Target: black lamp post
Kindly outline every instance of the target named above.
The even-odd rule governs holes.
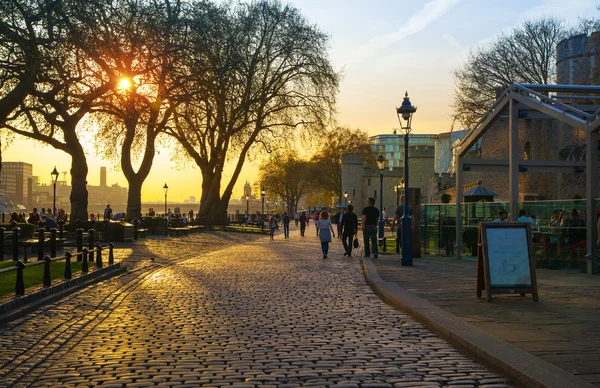
[[[383,174],[386,164],[386,160],[384,155],[380,154],[377,158],[377,164],[379,169],[380,181],[380,195],[379,193],[380,201],[380,212],[384,211],[383,210]],[[384,221],[382,215],[379,218],[379,237],[381,240],[384,236]]]
[[[412,255],[412,219],[409,213],[409,167],[408,165],[409,135],[411,131],[412,116],[416,112],[417,108],[412,105],[406,91],[401,107],[396,108],[397,114],[401,129],[404,134],[404,150],[405,154],[404,169],[404,184],[405,190],[404,195],[404,213],[402,219],[402,233],[401,237],[402,247],[402,253],[401,266],[412,266],[413,262]],[[407,123],[403,126],[403,119]]]
[[[265,196],[266,192],[264,186],[262,186],[261,189],[261,199],[262,203],[261,218],[261,226],[264,230],[264,219],[265,215],[264,214],[264,208]]]
[[[278,201],[276,201],[276,209],[275,214],[278,214]]]
[[[347,208],[347,203],[348,193],[346,189],[344,191],[344,207]]]
[[[249,214],[249,196],[250,195],[246,194],[246,204],[247,202],[246,211],[246,219],[248,218]]]
[[[53,217],[57,216],[56,215],[56,189],[57,181],[59,174],[55,166],[53,170],[51,173],[53,184]]]
[[[163,190],[165,194],[165,207],[164,211],[165,217],[165,234],[168,234],[168,226],[167,207],[167,197],[168,187],[166,183],[165,184],[163,187]]]

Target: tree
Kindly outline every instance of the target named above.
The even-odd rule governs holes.
[[[4,127],[19,135],[42,142],[71,155],[71,165],[72,189],[70,197],[71,205],[71,214],[73,219],[87,219],[88,192],[86,186],[88,169],[85,154],[78,131],[78,125],[91,110],[95,101],[114,86],[114,80],[107,78],[100,68],[90,67],[84,52],[70,38],[68,24],[73,21],[72,5],[67,2],[48,1],[42,6],[53,10],[51,21],[60,20],[60,25],[46,32],[53,43],[37,47],[40,71],[36,76],[36,81],[27,98],[3,123]]]
[[[35,83],[38,79],[37,75],[42,73],[43,63],[40,59],[40,47],[45,47],[56,43],[55,29],[61,27],[51,5],[56,1],[6,0],[0,3],[0,129],[4,124],[9,116],[21,105],[32,91]],[[0,137],[0,171],[2,158],[2,140]],[[7,136],[3,132],[1,136]]]
[[[316,152],[312,158],[313,166],[313,177],[315,182],[330,193],[337,196],[341,204],[342,199],[341,194],[343,192],[342,183],[342,155],[353,153],[362,155],[367,165],[371,167],[375,166],[375,155],[367,133],[358,129],[354,130],[344,127],[337,127],[325,133],[325,136],[320,138],[320,145]]]
[[[217,224],[226,222],[226,212],[233,189],[246,159],[261,148],[269,150],[292,135],[291,131],[299,127],[309,131],[324,127],[333,109],[339,78],[326,57],[327,36],[305,20],[296,8],[273,1],[260,1],[247,4],[232,5],[197,4],[190,14],[190,42],[185,55],[189,76],[186,86],[196,98],[185,101],[175,115],[175,126],[167,131],[179,142],[200,169],[202,176],[202,192],[199,216],[204,223]],[[234,167],[231,178],[221,190],[224,167],[229,161]]]
[[[105,96],[94,110],[100,133],[98,146],[106,157],[118,159],[129,186],[126,213],[130,219],[141,216],[141,192],[143,183],[150,172],[156,151],[156,142],[167,126],[182,97],[180,85],[184,75],[177,70],[177,62],[185,41],[183,23],[181,17],[183,7],[180,1],[163,0],[157,1],[107,0],[106,4],[98,1],[81,9],[79,14],[83,21],[95,21],[92,26],[85,23],[86,31],[78,31],[79,43],[85,50],[91,61],[104,70],[111,78],[120,79],[121,86]]]
[[[553,18],[545,18],[534,21],[527,21],[507,35],[502,34],[487,45],[476,49],[471,52],[465,64],[461,67],[454,71],[455,87],[453,98],[453,118],[466,127],[472,127],[490,108],[495,103],[497,91],[513,83],[521,83],[544,84],[555,82],[556,72],[556,45],[567,36],[568,32],[563,22]]]
[[[268,190],[269,194],[275,194],[276,198],[281,198],[287,205],[286,211],[290,214],[296,213],[298,207],[298,203],[300,199],[308,190],[312,181],[311,172],[311,168],[309,162],[299,159],[295,152],[289,152],[282,155],[272,155],[260,166],[259,173],[260,181]]]

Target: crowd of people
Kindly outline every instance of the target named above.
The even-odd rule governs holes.
[[[359,248],[360,244],[358,233],[360,228],[362,232],[362,241],[364,249],[364,256],[378,258],[378,238],[377,234],[380,217],[382,217],[385,226],[390,227],[392,231],[396,231],[398,240],[401,241],[402,228],[396,226],[404,214],[404,196],[401,196],[401,203],[396,210],[390,223],[385,209],[381,212],[375,205],[375,198],[369,197],[366,206],[362,209],[359,223],[359,217],[354,211],[354,207],[351,203],[345,208],[340,208],[337,213],[333,215],[326,210],[318,211],[311,214],[305,211],[295,213],[291,218],[286,212],[265,216],[264,224],[260,212],[248,216],[246,221],[247,225],[254,225],[268,229],[270,238],[273,239],[280,223],[283,224],[284,239],[289,239],[289,226],[293,217],[295,225],[300,227],[300,237],[305,237],[307,228],[311,223],[315,228],[315,236],[319,238],[323,259],[328,258],[330,243],[336,239],[341,240],[344,250],[344,256],[351,257],[353,249]],[[410,230],[414,231],[414,221],[411,220]],[[413,210],[409,207],[409,214],[413,216]]]

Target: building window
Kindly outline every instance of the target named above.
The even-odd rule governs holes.
[[[371,178],[368,178],[367,182],[369,187],[370,185],[371,187]]]
[[[355,197],[356,196],[355,189],[353,189],[353,197]]]
[[[524,146],[524,152],[523,159],[526,160],[530,160],[531,158],[531,146],[529,141],[527,141]]]
[[[374,198],[377,199],[377,190],[374,190]]]

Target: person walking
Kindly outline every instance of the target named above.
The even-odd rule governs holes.
[[[358,220],[357,216],[353,211],[353,205],[349,204],[347,208],[348,212],[343,215],[340,227],[340,233],[342,233],[342,241],[345,251],[344,256],[352,257],[352,248],[353,238],[356,238],[358,231]]]
[[[290,219],[286,211],[285,213],[284,211],[283,220],[284,237],[285,239],[289,238]]]
[[[319,222],[318,224],[319,218],[319,214],[320,213],[316,212],[313,217],[314,224],[316,229],[316,235],[318,238],[319,234]]]
[[[294,215],[295,225],[297,227],[299,223],[299,214],[297,211]]]
[[[344,208],[340,208],[338,214],[337,213],[334,217],[334,222],[337,226],[338,239],[341,239],[342,235],[341,230],[342,225],[345,214],[345,210]]]
[[[335,236],[333,226],[330,219],[327,211],[322,211],[319,218],[317,222],[317,229],[320,230],[318,234],[320,238],[323,255],[323,259],[327,259],[329,244]]]
[[[366,258],[370,257],[370,252],[371,250],[370,243],[372,243],[372,248],[375,260],[378,258],[377,233],[377,224],[380,216],[380,212],[375,206],[375,197],[368,197],[367,206],[363,209],[361,221],[362,221],[361,227],[363,231],[364,247],[364,257]]]
[[[306,213],[304,212],[303,211],[299,217],[300,227],[300,231],[301,237],[304,237],[306,228],[307,220]]]
[[[270,233],[270,239],[273,240],[274,238],[275,229],[277,228],[277,223],[274,216],[271,215],[268,220],[269,229]]]

